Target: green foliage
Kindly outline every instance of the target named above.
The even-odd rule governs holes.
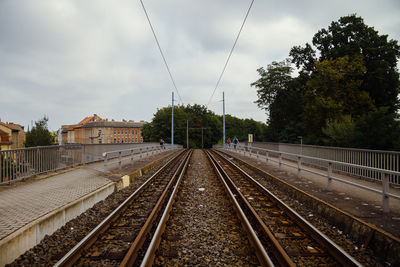
[[[357,117],[374,108],[373,102],[368,93],[361,90],[362,78],[366,70],[364,65],[362,56],[359,54],[354,56],[352,60],[347,56],[335,59],[317,62],[315,70],[306,84],[307,86],[306,96],[307,98],[303,116],[305,124],[309,132],[322,136],[321,130],[325,125],[325,121],[339,121],[345,116]]]
[[[289,63],[289,59],[281,62],[274,62],[268,66],[266,71],[262,68],[258,69],[261,78],[250,85],[257,87],[258,100],[254,102],[261,108],[266,110],[269,115],[269,127],[268,134],[267,140],[273,141],[288,142],[296,141],[298,135],[302,135],[303,128],[300,117],[303,111],[304,88],[303,83],[304,75],[297,78],[291,78],[292,69]]]
[[[174,143],[181,144],[186,147],[186,140],[187,120],[189,131],[189,146],[192,148],[201,148],[203,139],[203,147],[207,148],[217,143],[222,143],[222,116],[216,115],[205,107],[205,106],[196,105],[178,106],[174,107]],[[143,125],[142,130],[144,141],[158,142],[162,138],[169,143],[171,142],[171,107],[169,106],[158,110],[154,116],[152,122]],[[265,124],[249,119],[240,119],[226,114],[226,138],[236,136],[242,141],[247,140],[247,134],[252,133],[256,141],[264,141],[264,132],[268,128]]]
[[[323,141],[326,145],[342,147],[355,147],[356,137],[356,125],[353,119],[349,116],[345,116],[340,120],[327,121],[326,126],[322,130],[323,132],[328,138]]]
[[[35,125],[26,135],[25,147],[29,147],[42,146],[53,145],[55,144],[54,139],[54,135],[53,137],[48,129],[47,123],[48,121],[48,117],[44,116],[41,120],[35,122]]]
[[[365,63],[366,71],[362,81],[361,90],[369,93],[376,107],[387,106],[392,113],[398,108],[399,102],[397,97],[400,89],[399,74],[397,68],[397,61],[400,55],[400,48],[396,40],[388,40],[388,35],[379,35],[377,31],[372,27],[365,25],[363,19],[354,15],[342,17],[336,22],[332,22],[328,29],[322,29],[315,34],[313,40],[313,44],[320,53],[320,61],[339,58],[346,56],[352,57],[359,54],[363,56]]]
[[[399,103],[400,82],[397,61],[400,56],[400,48],[397,41],[388,39],[388,35],[380,35],[371,27],[365,25],[363,19],[354,15],[350,15],[333,22],[327,29],[322,29],[315,34],[312,40],[312,45],[307,43],[304,47],[294,45],[289,54],[292,62],[298,69],[299,73],[297,77],[292,77],[292,69],[287,60],[270,64],[267,69],[259,68],[260,79],[251,84],[257,88],[258,100],[254,102],[261,108],[267,111],[269,127],[265,132],[272,141],[295,142],[299,135],[303,136],[304,143],[313,144],[323,144],[364,148],[389,149],[399,149],[400,142],[398,128],[398,124],[394,119]],[[382,126],[377,130],[376,124]]]
[[[257,70],[261,78],[255,82],[250,85],[257,87],[257,92],[258,100],[254,102],[261,108],[267,110],[265,111],[270,111],[270,106],[275,100],[278,94],[282,91],[287,90],[288,85],[292,79],[291,74],[293,70],[290,65],[289,59],[281,62],[272,62],[272,64],[268,65],[266,71],[264,68],[260,68]]]
[[[9,181],[15,178],[16,169],[16,165],[15,165],[13,160],[5,157],[4,158],[4,154],[0,154],[0,170],[3,170],[1,171],[0,172],[0,182],[4,182]]]
[[[400,150],[400,123],[394,120],[395,116],[391,111],[389,107],[380,107],[369,112],[361,116],[356,122],[356,138],[355,147],[370,149],[391,150]]]

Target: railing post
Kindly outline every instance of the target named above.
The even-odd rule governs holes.
[[[140,148],[140,159],[142,159],[142,148]]]
[[[299,155],[298,157],[298,162],[297,160],[298,166],[298,177],[300,180],[301,176],[301,161],[302,159]]]
[[[328,191],[332,191],[332,177],[331,179],[332,173],[332,162],[329,162],[328,165],[328,189],[327,187]]]
[[[122,167],[122,153],[123,152],[119,151],[119,168],[121,171]]]
[[[269,159],[269,153],[270,152],[266,151],[266,165],[268,165]]]
[[[104,153],[103,157],[104,155],[104,173],[108,172],[107,171],[108,158],[108,154],[106,153]]]
[[[257,159],[257,162],[259,162],[259,151],[257,149],[257,156],[256,154]]]
[[[134,156],[133,149],[131,149],[131,163],[133,166],[134,157],[133,159]]]
[[[279,153],[279,170],[283,169],[282,168],[282,153]]]
[[[383,188],[382,195],[382,204],[384,214],[389,212],[389,196],[386,194],[388,194],[389,186],[389,174],[385,173],[382,173],[382,184]]]

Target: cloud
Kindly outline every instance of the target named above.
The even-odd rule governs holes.
[[[139,2],[123,0],[116,2],[101,0],[81,1],[77,0],[39,1],[4,0],[0,2],[0,106],[0,118],[4,121],[13,121],[26,126],[33,120],[38,120],[45,114],[50,117],[49,124],[51,129],[56,130],[60,125],[76,123],[86,116],[96,113],[103,117],[118,119],[150,120],[157,109],[170,104],[173,87]],[[382,34],[389,34],[389,38],[399,39],[400,19],[398,15],[400,8],[398,1],[345,1],[323,2],[312,0],[306,2],[269,0],[255,2],[228,66],[209,108],[218,114],[222,113],[221,92],[225,91],[227,112],[235,116],[253,118],[260,121],[266,121],[266,113],[253,103],[257,98],[256,89],[249,85],[258,79],[256,69],[277,60],[286,58],[292,46],[310,42],[315,32],[342,16],[355,13],[363,17],[368,25],[373,26]],[[199,1],[195,3],[181,0],[155,1],[145,0],[145,5],[184,103],[207,104],[241,25],[250,1]]]

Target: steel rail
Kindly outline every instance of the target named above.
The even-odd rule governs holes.
[[[287,214],[305,231],[310,234],[313,239],[323,247],[324,247],[329,254],[341,264],[345,266],[362,266],[362,265],[332,241],[325,235],[305,219],[276,196],[243,170],[238,166],[230,160],[224,157],[220,152],[215,152],[222,158],[231,166],[241,173],[244,176],[254,185],[266,195],[270,199],[274,202]]]
[[[255,250],[256,255],[259,261],[262,266],[275,266],[273,262],[262,244],[250,222],[245,213],[236,199],[235,194],[231,190],[224,178],[224,174],[218,166],[218,164],[208,151],[207,155],[211,164],[213,165],[217,175],[224,186],[224,188],[228,195],[237,213],[237,215],[246,231],[248,235],[250,243],[251,243]]]
[[[262,239],[265,238],[267,243],[273,245],[267,249],[271,249],[273,254],[278,262],[280,266],[296,266],[279,243],[273,234],[254,209],[243,194],[238,188],[229,176],[215,157],[210,153],[210,155],[215,163],[215,164],[219,170],[223,175],[225,177],[226,181],[234,191],[234,194],[238,196],[245,206],[245,209],[249,210],[251,215],[260,227],[257,227],[262,230],[261,233],[262,235],[258,238]]]
[[[150,231],[153,226],[154,222],[159,214],[163,204],[164,204],[170,190],[174,185],[175,181],[179,175],[183,172],[186,165],[190,157],[192,152],[189,151],[173,175],[168,184],[161,195],[148,218],[133,242],[131,246],[119,266],[132,266],[135,262],[139,251],[142,247]]]
[[[166,163],[157,171],[149,178],[137,189],[122,203],[111,213],[98,225],[86,236],[79,242],[53,266],[71,266],[80,258],[83,251],[89,247],[98,239],[99,235],[108,229],[117,216],[121,214],[134,199],[165,169],[182,155],[185,151],[182,151]]]
[[[190,154],[186,161],[182,171],[179,176],[173,191],[164,210],[163,214],[159,222],[156,230],[144,257],[142,261],[141,266],[152,266],[155,256],[156,251],[160,244],[162,235],[165,229],[167,221],[169,217],[179,189],[180,185],[188,166],[190,160],[191,154]]]

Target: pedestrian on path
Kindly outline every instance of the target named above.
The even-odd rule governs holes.
[[[162,149],[165,149],[164,143],[166,142],[161,138],[160,139],[160,145]]]
[[[234,149],[236,149],[237,144],[238,146],[239,141],[237,137],[235,135],[233,139]]]
[[[229,148],[231,144],[231,139],[229,137],[226,142],[228,145]]]

